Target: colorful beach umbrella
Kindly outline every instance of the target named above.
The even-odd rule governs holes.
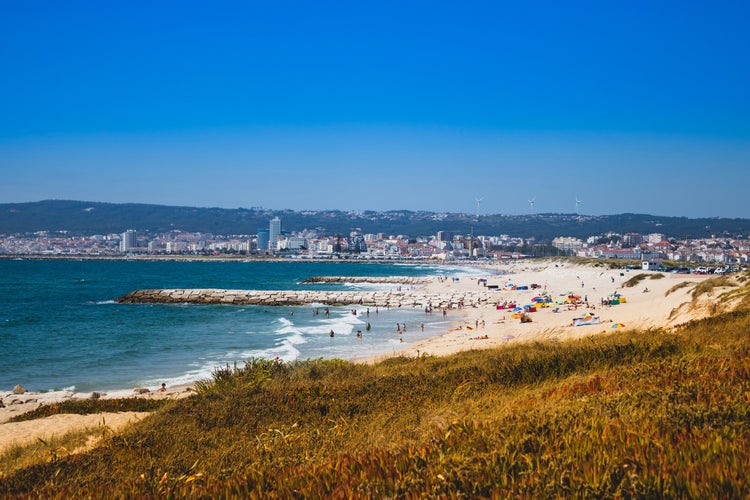
[[[613,330],[614,329],[624,328],[625,326],[624,324],[620,323],[614,323],[612,326]]]

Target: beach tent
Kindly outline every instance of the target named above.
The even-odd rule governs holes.
[[[586,313],[586,315],[580,318],[573,318],[573,325],[576,326],[594,325],[599,324],[599,317],[595,316],[590,313]]]

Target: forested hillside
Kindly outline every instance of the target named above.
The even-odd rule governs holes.
[[[260,208],[239,208],[235,209],[168,206],[144,204],[119,204],[79,201],[49,200],[40,202],[0,204],[0,234],[30,233],[40,231],[65,231],[83,235],[112,233],[132,229],[148,233],[155,233],[176,230],[217,234],[255,234],[259,228],[267,228],[270,218],[281,217],[285,231],[300,231],[304,229],[317,229],[324,234],[347,234],[356,228],[366,233],[404,234],[414,237],[434,234],[438,231],[450,231],[456,234],[495,235],[505,234],[527,238],[533,237],[542,242],[561,236],[585,237],[612,232],[662,233],[678,239],[707,237],[713,235],[720,235],[746,238],[750,228],[750,219],[668,217],[640,214],[626,214],[595,216],[571,214],[487,215],[402,211],[374,212],[268,210]]]

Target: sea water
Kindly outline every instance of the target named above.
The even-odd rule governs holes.
[[[21,384],[31,391],[62,390],[85,392],[185,384],[209,378],[216,368],[256,358],[288,360],[340,358],[352,360],[402,350],[412,343],[447,331],[450,319],[415,308],[379,309],[356,306],[329,307],[327,317],[323,305],[288,307],[176,304],[117,304],[114,299],[134,290],[149,288],[219,288],[224,289],[311,290],[392,289],[396,285],[340,284],[301,284],[304,279],[313,276],[456,276],[476,274],[471,268],[369,263],[283,261],[279,262],[152,261],[134,260],[0,260],[0,391]],[[407,325],[406,333],[397,334],[396,324]],[[362,330],[362,338],[357,338],[356,330]]]

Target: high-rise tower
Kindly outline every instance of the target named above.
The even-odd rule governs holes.
[[[270,221],[269,228],[269,244],[268,248],[271,252],[276,251],[277,247],[278,239],[281,234],[281,221],[279,217],[275,217]]]
[[[121,238],[120,247],[121,252],[127,252],[137,247],[137,231],[130,229],[121,234]]]

